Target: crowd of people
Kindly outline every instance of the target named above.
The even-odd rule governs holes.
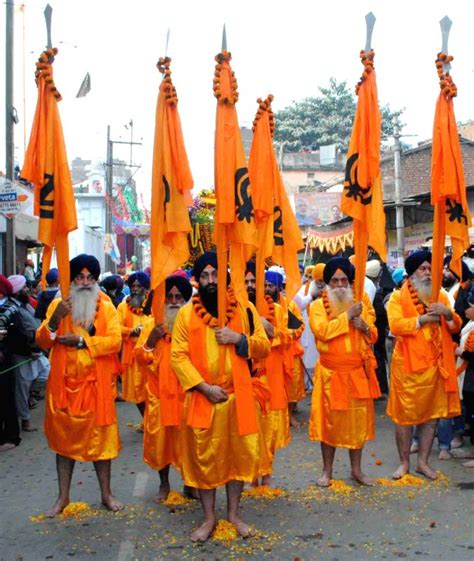
[[[361,469],[364,444],[375,436],[374,400],[387,400],[387,414],[395,425],[395,440],[400,462],[392,477],[398,480],[410,472],[410,456],[416,452],[415,471],[432,481],[438,477],[428,460],[437,436],[440,460],[463,457],[465,467],[474,467],[474,375],[474,286],[469,266],[464,262],[460,279],[450,268],[450,257],[446,258],[439,301],[431,301],[431,253],[422,249],[408,256],[403,267],[391,272],[375,258],[367,263],[363,301],[355,301],[353,286],[356,271],[350,259],[338,256],[304,269],[301,288],[291,301],[285,297],[285,271],[274,265],[265,272],[264,286],[257,287],[255,263],[246,263],[244,296],[237,294],[229,272],[226,287],[218,286],[218,261],[215,253],[204,253],[189,271],[180,269],[167,278],[164,291],[151,292],[149,272],[137,270],[125,279],[115,274],[101,279],[99,261],[93,256],[81,254],[70,261],[70,285],[62,296],[56,268],[47,272],[45,289],[37,293],[37,280],[26,275],[0,276],[0,451],[7,452],[20,444],[22,431],[35,431],[29,410],[45,398],[44,432],[50,449],[56,454],[59,495],[48,515],[52,517],[62,512],[70,500],[71,479],[76,461],[93,461],[99,482],[102,504],[113,512],[124,507],[111,491],[111,463],[121,448],[115,402],[121,400],[135,403],[143,419],[143,460],[159,474],[160,485],[155,501],[165,501],[170,491],[169,470],[172,465],[182,476],[184,494],[201,501],[204,522],[190,534],[193,541],[206,541],[215,527],[216,488],[226,485],[228,519],[245,538],[256,531],[240,517],[239,504],[244,485],[270,485],[276,452],[290,443],[291,429],[299,426],[295,406],[311,391],[309,439],[320,442],[323,466],[317,485],[330,487],[336,448],[348,448],[352,478],[362,485],[371,486],[374,481]],[[226,291],[225,320],[218,319],[219,292]],[[164,310],[162,320],[153,317],[158,293]]]

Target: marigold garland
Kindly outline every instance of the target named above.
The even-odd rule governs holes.
[[[462,350],[469,352],[473,352],[474,350],[474,330],[471,330],[471,331],[468,336],[464,346],[464,349]]]
[[[211,315],[204,307],[198,294],[195,294],[192,298],[192,304],[195,312],[205,324],[212,328],[218,327],[218,319]],[[228,303],[225,318],[225,325],[231,321],[235,314],[237,306],[237,301],[233,289],[229,287],[227,290],[227,295]]]
[[[145,295],[145,297],[140,307],[132,307],[130,303],[132,297],[128,296],[127,296],[125,301],[129,310],[135,315],[141,316],[144,315],[144,311],[147,305],[149,296],[149,292],[147,291]]]
[[[212,534],[212,539],[218,541],[235,541],[238,537],[238,532],[234,524],[226,520],[220,519],[214,530]]]
[[[442,91],[446,96],[449,100],[450,99],[457,96],[457,88],[452,79],[449,73],[444,71],[444,66],[449,64],[453,60],[452,56],[442,52],[439,52],[435,61],[435,63],[440,82],[440,87]]]
[[[172,58],[165,56],[167,57],[160,57],[160,58],[156,65],[159,71],[159,72],[163,74],[163,78],[165,93],[165,99],[168,104],[173,107],[177,106],[178,100],[177,93],[175,88],[172,82],[170,66]]]
[[[224,50],[215,56],[216,63],[213,82],[213,87],[214,95],[219,102],[230,105],[237,103],[239,96],[237,82],[234,72],[231,70],[231,95],[223,97],[221,89],[221,74],[223,63],[229,64],[231,60],[231,53],[225,50]]]
[[[326,314],[329,320],[335,319],[334,318],[334,316],[332,312],[327,291],[327,289],[324,289],[322,293],[322,299],[324,308],[326,312]]]
[[[36,63],[35,79],[37,86],[40,78],[44,78],[48,88],[54,95],[57,101],[61,101],[62,97],[56,87],[53,79],[52,64],[54,62],[54,58],[58,52],[58,48],[48,48],[41,53],[37,62]]]
[[[258,485],[260,486],[253,487],[244,491],[243,496],[252,498],[272,500],[279,497],[283,496],[287,493],[283,489],[267,486],[269,485]]]
[[[418,293],[414,287],[413,286],[410,280],[407,280],[407,288],[410,294],[410,296],[414,304],[419,315],[423,315],[426,313],[427,309],[426,305],[423,303],[419,297]]]
[[[178,492],[174,491],[171,491],[168,495],[167,499],[161,503],[165,505],[176,506],[181,506],[186,505],[192,502],[191,499],[189,499],[185,497]]]
[[[274,325],[275,323],[275,303],[272,297],[271,296],[266,294],[265,297],[268,307],[268,312],[266,316],[265,315],[265,319]]]
[[[259,105],[255,118],[254,118],[252,131],[255,132],[257,124],[264,112],[267,112],[269,117],[269,123],[271,136],[273,137],[275,128],[275,122],[274,113],[272,109],[271,104],[274,98],[273,94],[269,94],[265,100],[261,100],[263,99],[258,97],[257,102]]]
[[[373,48],[369,51],[361,50],[360,55],[361,61],[364,66],[364,70],[362,75],[359,81],[356,86],[356,95],[358,95],[360,88],[362,84],[368,77],[370,73],[374,70],[374,65],[373,63],[375,55]]]

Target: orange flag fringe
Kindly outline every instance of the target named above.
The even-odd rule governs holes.
[[[233,283],[237,297],[246,301],[247,297],[244,280],[246,262],[250,259],[257,247],[257,232],[255,223],[249,176],[240,131],[235,104],[238,99],[237,82],[230,66],[231,54],[225,50],[215,56],[216,64],[214,79],[214,94],[217,100],[215,143],[215,177],[216,205],[214,239],[217,247],[218,265],[218,297],[219,325],[224,325],[226,306],[226,273],[229,262]]]
[[[159,89],[157,104],[152,179],[151,222],[151,287],[154,291],[153,306],[153,315],[157,323],[162,323],[163,319],[165,288],[164,280],[189,258],[188,234],[191,230],[188,208],[192,205],[191,190],[193,186],[193,181],[186,152],[177,105],[178,101],[175,88],[172,83],[170,66],[171,58],[167,57],[159,59],[157,67],[164,76]]]
[[[258,233],[258,244],[256,264],[257,290],[257,307],[261,312],[264,300],[263,284],[265,260],[270,257],[275,262],[285,269],[286,277],[286,295],[289,302],[301,286],[301,277],[298,265],[298,251],[303,249],[304,245],[296,218],[289,202],[278,166],[273,147],[274,115],[271,106],[273,96],[269,95],[265,100],[258,99],[259,107],[253,125],[254,134],[249,159],[249,172],[252,188],[255,216]]]
[[[440,80],[441,91],[438,97],[435,113],[433,133],[431,179],[431,202],[434,207],[434,225],[432,255],[432,300],[437,302],[441,286],[446,234],[451,237],[452,253],[451,269],[461,278],[461,259],[464,252],[469,246],[469,228],[471,224],[471,219],[466,197],[466,184],[463,169],[461,149],[454,112],[453,99],[457,94],[457,89],[448,72],[444,72],[444,64],[449,64],[454,58],[443,53],[439,53],[435,62]]]
[[[355,294],[357,302],[362,300],[368,246],[375,250],[383,261],[386,261],[385,217],[383,203],[380,161],[381,116],[379,108],[375,72],[373,67],[374,51],[367,52],[361,51],[360,56],[365,69],[355,91],[359,98],[349,147],[341,208],[342,212],[353,218],[355,263],[356,270],[355,285]]]
[[[70,281],[69,260],[68,233],[77,229],[77,222],[75,200],[58,107],[61,96],[54,85],[52,64],[57,53],[57,49],[48,49],[42,52],[36,65],[35,75],[38,91],[38,99],[32,128],[21,176],[33,184],[35,192],[35,215],[39,216],[38,239],[44,244],[43,261],[43,280],[50,267],[53,250],[55,247],[62,296],[66,297],[69,292]]]

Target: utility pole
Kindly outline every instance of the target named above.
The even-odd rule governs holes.
[[[404,206],[401,194],[401,160],[400,127],[397,120],[394,125],[394,164],[395,186],[396,227],[397,237],[397,255],[398,267],[404,267],[404,262],[405,237],[404,235]]]
[[[13,58],[14,36],[14,0],[6,0],[6,17],[5,70],[5,129],[6,133],[5,140],[6,170],[6,178],[13,181],[14,154],[14,123],[13,116],[14,112],[13,103]],[[16,254],[15,225],[14,218],[6,218],[5,253],[5,271],[6,275],[11,275],[16,273]]]

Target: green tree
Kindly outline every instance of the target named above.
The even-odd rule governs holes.
[[[356,97],[347,86],[347,81],[339,82],[332,76],[327,87],[319,87],[320,96],[316,97],[309,97],[297,102],[275,114],[276,121],[275,142],[279,144],[284,143],[285,152],[298,152],[302,150],[316,150],[322,145],[336,144],[337,147],[343,150],[347,150],[349,143],[356,106]],[[393,134],[393,127],[394,119],[400,117],[404,110],[392,111],[389,105],[381,106],[382,120],[382,139],[385,139]]]

